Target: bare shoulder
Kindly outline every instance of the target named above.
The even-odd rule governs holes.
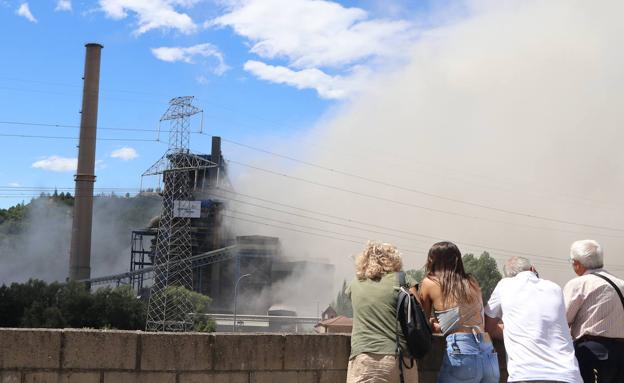
[[[429,277],[424,277],[421,282],[420,285],[422,288],[430,288],[433,286],[437,285],[437,283]]]
[[[420,285],[420,289],[421,293],[426,294],[430,294],[440,289],[439,283],[435,280],[429,277],[424,277]]]

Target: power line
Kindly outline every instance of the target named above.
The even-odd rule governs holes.
[[[55,186],[53,187],[41,186],[43,187],[35,186],[0,186],[0,190],[4,189],[9,190],[21,190],[19,189],[28,190],[74,190],[74,187],[59,187]],[[135,187],[94,187],[94,189],[107,190],[131,190],[140,191],[140,189]]]
[[[483,204],[440,195],[383,181],[333,168],[328,167],[282,154],[223,138],[222,141],[228,142],[236,145],[284,159],[337,174],[369,182],[391,188],[423,195],[434,198],[452,202],[481,208],[493,211],[556,223],[586,227],[598,229],[620,231],[624,231],[624,229],[588,224],[532,214],[491,206]]]
[[[33,135],[17,134],[8,134],[0,133],[0,136],[5,137],[26,138],[49,139],[59,139],[78,140],[80,137],[60,136]],[[95,139],[98,141],[130,141],[153,142],[161,142],[161,141],[154,139],[127,138],[106,138],[108,137],[102,138],[96,137]],[[93,137],[87,137],[87,139],[93,139]]]
[[[357,241],[349,239],[331,236],[323,234],[315,233],[307,231],[295,229],[291,227],[281,226],[253,220],[237,217],[232,216],[225,214],[222,215],[225,217],[246,222],[285,230],[300,233],[321,237],[335,240],[353,243],[357,244],[361,246],[364,244],[362,241]],[[336,234],[340,235],[339,233]]]
[[[612,208],[612,206],[605,206],[603,201],[598,201],[584,197],[572,195],[565,195],[551,193],[537,192],[530,190],[528,193],[542,196],[547,195],[550,197],[565,198],[571,200],[579,200],[585,203],[596,203],[601,204],[600,208]],[[514,183],[507,180],[503,180],[476,173],[468,173],[470,176],[484,179],[489,181],[489,188],[493,187],[506,192],[510,192],[510,190],[501,187],[497,184],[509,184],[514,185]],[[453,178],[461,183],[483,187],[482,183],[475,183],[456,176],[460,173],[463,175],[466,171],[441,167],[443,173],[450,171],[455,174]],[[414,163],[412,159],[408,159],[404,157],[398,157],[385,153],[381,153],[382,156],[399,159],[401,161],[405,160],[409,162],[400,162],[392,161],[387,163],[398,165],[405,167]],[[363,158],[368,161],[370,156],[353,152],[349,153],[342,149],[338,152],[334,151],[331,155],[341,155],[351,157]],[[437,166],[431,163],[421,162],[421,165],[426,166],[429,173],[439,177],[441,172],[433,172],[428,168]],[[328,149],[328,147],[314,142],[306,142],[305,146],[317,147],[323,149]],[[422,170],[408,169],[410,171],[416,173],[422,172]],[[377,152],[374,154],[379,157],[380,153]],[[230,141],[231,144],[237,145],[237,143]],[[492,181],[496,185],[492,187]],[[448,178],[446,174],[444,179]],[[255,150],[255,148],[249,148]]]
[[[358,224],[377,228],[429,239],[436,241],[442,240],[445,238],[432,235],[383,226],[368,222],[360,221],[352,219],[298,207],[248,195],[223,189],[218,189],[221,191],[257,200],[276,205],[332,218]],[[559,258],[532,253],[495,247],[487,245],[460,241],[453,241],[460,245],[495,251],[508,254],[528,256],[534,258],[540,258],[558,262],[567,263]],[[292,214],[296,216],[296,214],[273,208],[234,199],[227,197],[216,195],[217,197],[226,199],[245,204],[270,210],[274,210],[288,214]],[[316,219],[310,216],[309,219]]]
[[[267,210],[276,212],[323,223],[342,227],[366,232],[390,236],[397,238],[413,241],[418,241],[429,244],[430,242],[422,239],[411,237],[407,237],[401,236],[391,232],[391,228],[386,231],[381,231],[368,229],[360,227],[339,223],[304,215],[264,206],[257,204],[251,203],[230,198],[216,195],[219,198],[227,199],[229,201],[247,205],[261,208]]]
[[[364,242],[365,242],[371,239],[367,237],[362,237],[351,234],[347,234],[320,228],[304,225],[297,224],[292,222],[278,220],[264,216],[261,216],[243,212],[231,210],[228,211],[231,213],[249,216],[251,217],[287,225],[292,226],[329,233],[343,236],[348,237],[356,238]],[[405,249],[411,251],[423,251],[422,247],[421,249],[417,250],[411,249]]]
[[[263,168],[233,160],[229,160],[226,162],[235,164],[255,170],[314,185],[351,194],[382,201],[398,205],[416,208],[442,214],[450,215],[502,224],[520,226],[541,230],[550,230],[580,234],[580,232],[565,230],[557,228],[535,226],[526,224],[505,221],[483,217],[435,208],[397,200],[365,193],[333,185],[310,180],[304,178],[283,173]],[[596,227],[616,231],[624,231],[624,229],[602,227],[598,226]]]
[[[248,198],[257,200],[275,205],[280,206],[334,219],[360,225],[372,227],[376,229],[386,230],[384,231],[378,231],[340,223],[308,216],[245,201],[226,196],[222,194],[212,193],[215,197],[226,199],[230,201],[297,217],[357,230],[396,237],[407,240],[417,240],[422,241],[421,239],[404,237],[393,233],[398,233],[405,234],[416,237],[425,238],[436,241],[444,239],[444,237],[436,236],[389,227],[343,217],[281,203],[241,193],[219,188],[218,192],[233,194]],[[487,245],[470,243],[461,241],[456,243],[463,245],[484,249],[490,249],[504,253],[513,254],[517,254],[539,258],[549,259],[560,262],[559,258],[543,256],[542,255],[501,248],[497,248]],[[94,188],[104,190],[139,190],[135,188]],[[73,190],[73,188],[56,188],[46,187],[45,190]],[[40,196],[34,194],[21,194],[12,196],[17,197]],[[267,217],[260,217],[262,218],[271,219]],[[39,187],[31,187],[37,189]]]
[[[356,237],[351,235],[324,230],[326,232],[337,235],[348,236],[352,238],[360,238],[360,241],[311,232],[292,228],[292,226],[297,226],[301,227],[301,225],[297,225],[290,222],[281,221],[281,223],[289,225],[290,226],[281,226],[264,222],[265,221],[257,221],[233,216],[225,214],[223,214],[224,217],[265,226],[276,228],[284,230],[337,240],[359,244],[361,245],[370,238]],[[534,261],[547,267],[551,267],[558,268],[567,263],[567,262],[559,259],[551,260],[546,260],[538,259]],[[427,250],[418,250],[410,249],[400,250],[404,247],[400,246],[397,246],[402,253],[406,254],[417,255],[419,251],[423,251],[426,255]],[[505,258],[494,256],[496,255],[490,255],[491,257],[500,261],[505,261]],[[613,269],[622,269],[621,265],[614,265]],[[267,217],[254,216],[266,221]],[[321,229],[308,227],[313,230],[319,230]],[[492,249],[486,247],[485,249],[490,250]]]
[[[74,125],[59,123],[39,123],[33,122],[11,121],[0,121],[0,124],[7,125],[14,125],[31,126],[46,127],[69,128],[80,128],[80,125]],[[98,125],[97,130],[125,131],[132,131],[145,132],[156,133],[159,132],[155,129],[128,128],[121,128],[99,127]],[[160,132],[169,132],[169,130],[160,130]]]

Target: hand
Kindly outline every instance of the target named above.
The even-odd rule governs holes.
[[[433,333],[441,333],[441,328],[439,324],[435,319],[436,318],[430,318],[430,325]]]

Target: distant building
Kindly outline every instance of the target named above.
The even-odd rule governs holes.
[[[343,316],[338,316],[333,318],[321,321],[314,328],[317,333],[351,333],[353,325],[353,319]]]
[[[338,315],[334,308],[330,305],[323,311],[323,312],[321,316],[321,321],[324,321],[330,319],[336,318]]]

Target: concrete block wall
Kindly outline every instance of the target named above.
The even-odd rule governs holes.
[[[0,383],[240,383],[345,383],[351,338],[347,335],[333,334],[251,334],[151,333],[123,331],[32,329],[0,329]],[[433,351],[418,364],[420,383],[434,382],[442,359],[443,339],[435,338]]]

